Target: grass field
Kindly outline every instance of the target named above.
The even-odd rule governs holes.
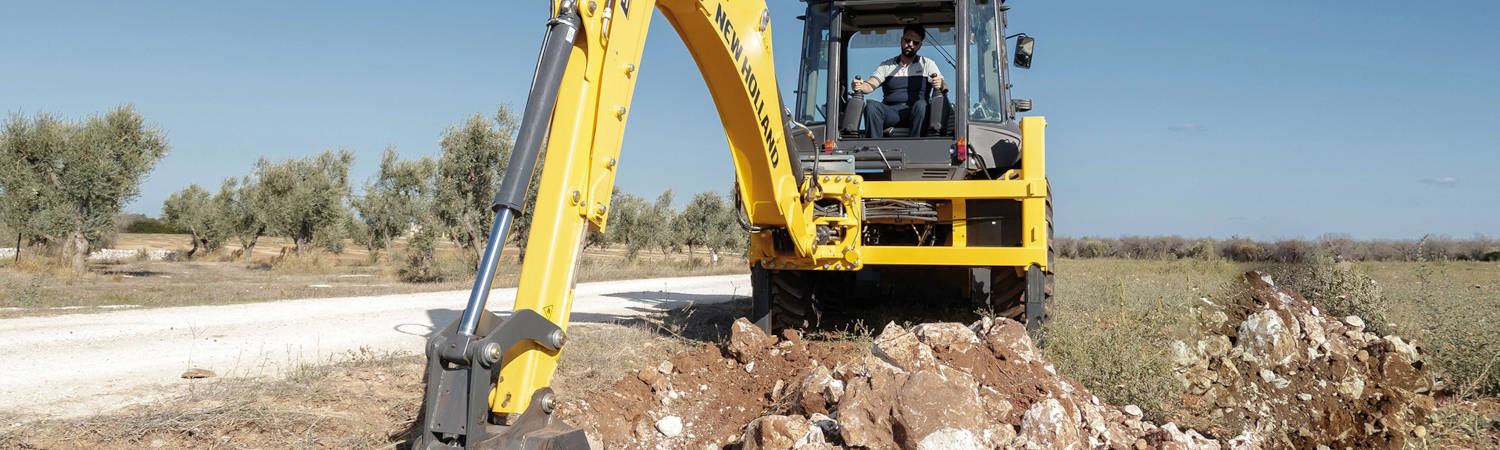
[[[1209,260],[1064,259],[1058,262],[1054,319],[1046,331],[1044,352],[1061,374],[1077,379],[1111,404],[1138,404],[1151,416],[1171,421],[1182,405],[1181,387],[1173,377],[1168,346],[1198,333],[1200,305],[1242,295],[1238,275],[1255,268],[1271,273],[1278,283],[1303,295],[1331,314],[1361,313],[1372,330],[1398,335],[1422,348],[1439,383],[1440,411],[1433,416],[1438,437],[1432,443],[1477,449],[1500,444],[1500,360],[1500,262],[1393,262],[1337,263],[1325,260],[1303,264],[1268,265]]]
[[[459,250],[446,243],[438,249],[439,269],[447,275],[441,282],[409,283],[398,280],[397,266],[384,256],[372,261],[366,249],[350,244],[345,252],[335,255],[319,249],[301,257],[281,255],[283,238],[262,238],[249,262],[229,257],[238,245],[223,249],[213,255],[182,261],[92,261],[89,274],[75,275],[45,259],[23,253],[20,264],[7,259],[0,262],[0,317],[94,311],[104,305],[137,305],[141,307],[159,307],[252,302],[294,298],[341,297],[467,289],[472,286],[473,274]],[[700,249],[696,255],[643,253],[633,261],[626,259],[624,249],[617,248],[585,250],[579,269],[579,282],[623,279],[748,273],[746,261],[737,255],[722,257],[717,265],[707,263],[709,256]],[[179,251],[187,239],[182,235],[124,234],[113,248],[136,250],[170,249]],[[517,248],[506,248],[496,278],[495,287],[513,287],[518,279]]]

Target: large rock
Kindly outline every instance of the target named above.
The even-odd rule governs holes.
[[[942,350],[965,347],[980,344],[980,340],[974,331],[967,327],[957,323],[929,323],[917,325],[912,331],[916,335],[920,342],[936,350]]]
[[[771,415],[758,418],[749,424],[742,439],[744,450],[773,449],[788,449],[833,448],[827,444],[822,428],[810,422],[807,418],[800,416]]]
[[[776,338],[768,335],[762,330],[744,318],[739,318],[732,325],[730,339],[726,349],[730,355],[734,356],[742,364],[750,361],[776,343]]]
[[[1182,431],[1173,423],[1167,423],[1160,428],[1157,437],[1160,443],[1158,448],[1169,450],[1218,450],[1222,447],[1217,441],[1203,436],[1195,430]]]
[[[880,358],[871,355],[866,357],[861,365],[846,382],[844,398],[838,406],[837,424],[845,445],[873,448],[894,448],[898,445],[892,432],[895,420],[893,414],[896,395],[908,376],[906,371]]]
[[[1078,426],[1079,420],[1068,404],[1055,398],[1048,398],[1031,406],[1024,414],[1020,426],[1019,437],[1025,438],[1026,442],[1045,448],[1062,449],[1084,448],[1085,444]]]
[[[904,370],[910,371],[934,366],[936,362],[931,348],[921,342],[915,333],[898,326],[893,322],[888,324],[875,341],[872,350],[872,354]]]
[[[942,441],[960,442],[962,435],[950,430],[967,430],[974,443],[979,444],[977,432],[983,429],[984,412],[980,407],[977,396],[978,385],[970,376],[960,371],[943,366],[937,369],[926,369],[911,373],[906,379],[897,396],[895,407],[896,428],[902,439],[901,445],[907,448],[918,447],[933,434],[943,434]]]
[[[1024,325],[1013,320],[1005,319],[992,320],[985,318],[973,326],[998,359],[1023,363],[1029,363],[1042,360],[1027,333]]]
[[[1237,346],[1244,350],[1244,355],[1255,363],[1268,366],[1280,366],[1291,362],[1301,351],[1301,343],[1277,311],[1266,309],[1251,314],[1242,322],[1238,329],[1238,341]]]
[[[827,413],[842,399],[845,389],[845,385],[843,381],[833,378],[832,373],[827,367],[821,365],[816,367],[799,381],[793,393],[793,411],[804,414]]]

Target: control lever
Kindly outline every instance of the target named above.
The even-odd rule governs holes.
[[[850,90],[851,92],[846,102],[844,107],[840,112],[841,116],[839,130],[842,137],[859,137],[859,125],[865,102],[865,93],[861,90],[855,89],[851,83]],[[854,78],[855,83],[863,81],[857,74]]]
[[[949,112],[945,95],[948,90],[941,88],[933,88],[929,89],[927,115],[925,121],[923,135],[928,136],[934,136],[941,135],[944,130],[943,123]],[[939,74],[933,73],[928,75],[929,80],[935,81],[939,79]]]

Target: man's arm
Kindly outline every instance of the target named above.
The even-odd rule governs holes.
[[[927,74],[929,83],[932,88],[946,90],[948,86],[945,79],[942,75],[935,61],[930,58],[922,57],[920,63],[925,74]]]
[[[853,87],[863,93],[871,93],[876,88],[880,86],[885,78],[889,76],[894,69],[892,65],[882,62],[867,79],[863,81],[857,80],[853,83]]]

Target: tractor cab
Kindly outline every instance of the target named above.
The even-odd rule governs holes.
[[[1030,110],[1030,101],[1010,98],[1005,26],[1007,8],[1001,0],[896,1],[892,0],[804,0],[807,4],[800,70],[795,92],[792,131],[804,171],[857,173],[867,180],[949,180],[993,178],[1020,164],[1020,133],[1015,113]],[[1014,65],[1024,68],[1030,65],[1032,38],[1017,34]]]

